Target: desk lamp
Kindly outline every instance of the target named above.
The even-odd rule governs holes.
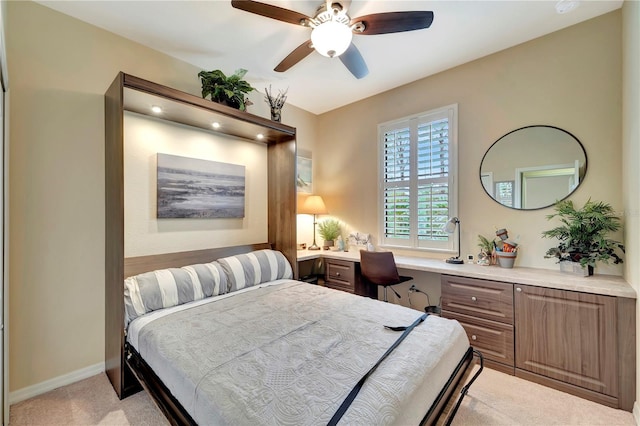
[[[460,257],[460,220],[456,217],[452,217],[445,224],[442,229],[446,232],[450,234],[454,233],[457,227],[458,231],[458,245],[457,247],[458,255],[450,258],[446,260],[447,263],[454,264],[463,264],[464,262]]]
[[[309,214],[313,215],[313,241],[312,245],[308,247],[308,250],[319,250],[320,248],[316,243],[316,215],[321,214],[326,214],[328,213],[322,197],[317,195],[309,195],[304,201],[298,212],[300,214]]]

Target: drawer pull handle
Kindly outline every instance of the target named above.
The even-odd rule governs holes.
[[[523,290],[521,288],[517,287],[516,290],[517,292],[521,292]]]
[[[477,299],[474,295],[473,297],[472,295],[471,300],[475,302],[476,300],[477,302]]]
[[[471,338],[471,339],[475,341],[477,339],[476,335],[472,335]]]
[[[336,272],[336,276],[340,276],[340,272]]]

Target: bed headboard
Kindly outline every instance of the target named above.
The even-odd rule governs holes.
[[[270,243],[259,243],[255,244],[198,250],[133,257],[124,258],[124,278],[159,269],[173,268],[200,263],[207,263],[220,258],[249,252],[264,249],[271,249]]]

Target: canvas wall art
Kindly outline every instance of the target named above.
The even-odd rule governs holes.
[[[157,158],[157,218],[243,218],[245,202],[245,166],[158,153]]]
[[[311,158],[301,156],[297,156],[297,189],[299,193],[303,193],[310,194],[313,192],[312,179],[312,162]]]

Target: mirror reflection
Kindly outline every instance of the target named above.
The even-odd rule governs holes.
[[[480,168],[480,177],[484,190],[497,202],[507,207],[524,210],[540,209],[553,205],[556,201],[564,199],[574,191],[584,179],[587,167],[587,157],[583,146],[575,136],[564,130],[553,126],[535,125],[521,128],[508,133],[496,141],[488,150],[483,157]]]

